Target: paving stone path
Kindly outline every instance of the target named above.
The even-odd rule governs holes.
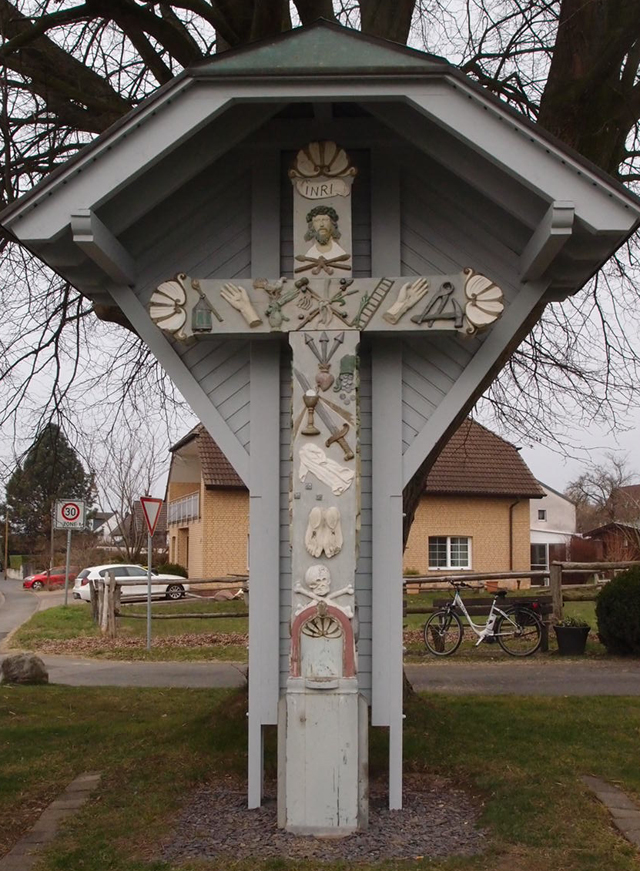
[[[588,775],[581,777],[583,781],[609,811],[615,825],[625,838],[638,847],[640,847],[640,808],[619,788],[597,777]]]
[[[97,787],[100,780],[101,773],[82,773],[70,783],[61,795],[46,808],[30,831],[0,861],[0,871],[29,871],[36,862],[39,850],[55,837],[59,824],[83,805]]]

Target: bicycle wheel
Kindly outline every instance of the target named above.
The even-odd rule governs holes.
[[[441,610],[433,613],[426,622],[424,628],[424,638],[425,644],[430,653],[439,656],[445,656],[453,654],[458,648],[463,638],[463,628],[460,618],[453,611]]]
[[[542,639],[542,628],[540,620],[536,614],[528,608],[513,607],[505,611],[505,616],[500,615],[496,621],[494,633],[502,649],[508,654],[514,656],[527,656],[533,654],[539,649]]]

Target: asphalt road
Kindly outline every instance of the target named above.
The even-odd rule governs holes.
[[[619,695],[640,696],[640,660],[552,660],[534,657],[530,660],[507,659],[490,663],[474,663],[451,660],[434,660],[424,665],[406,665],[406,673],[416,690],[452,694],[506,694],[556,696]],[[225,662],[123,662],[64,656],[43,656],[52,682],[74,686],[191,687],[196,688],[241,686],[244,682],[245,665]],[[8,633],[26,620],[37,610],[62,603],[64,594],[56,592],[34,593],[22,590],[19,582],[0,580],[0,651]],[[0,652],[0,660],[8,654]]]

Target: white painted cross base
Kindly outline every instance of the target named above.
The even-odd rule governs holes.
[[[280,826],[299,834],[341,836],[362,828],[367,825],[367,706],[358,689],[357,643],[358,625],[355,583],[360,507],[358,333],[354,331],[313,331],[289,333],[293,372],[292,419],[293,470],[290,495],[292,591],[290,666],[285,698],[279,710],[280,757],[279,806]]]
[[[304,678],[288,678],[286,696],[281,700],[279,734],[287,736],[282,751],[285,755],[284,764],[279,765],[279,825],[294,834],[339,837],[367,827],[368,801],[368,717],[366,700],[358,693],[357,678],[336,679],[328,689],[312,689]]]

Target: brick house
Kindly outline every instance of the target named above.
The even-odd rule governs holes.
[[[404,555],[404,570],[424,575],[463,570],[477,572],[526,570],[530,568],[530,499],[543,498],[544,492],[514,446],[474,421],[466,420],[445,446],[428,475],[424,496],[417,510]]]
[[[530,568],[530,500],[544,497],[544,491],[521,458],[515,447],[474,421],[466,421],[449,441],[428,476],[425,494],[417,511],[404,557],[404,569],[426,574],[456,570],[485,571],[525,570]],[[224,455],[202,426],[198,426],[171,448],[172,457],[167,489],[170,560],[188,567],[190,577],[221,577],[227,574],[241,574],[247,571],[247,551],[249,497],[246,488]]]

